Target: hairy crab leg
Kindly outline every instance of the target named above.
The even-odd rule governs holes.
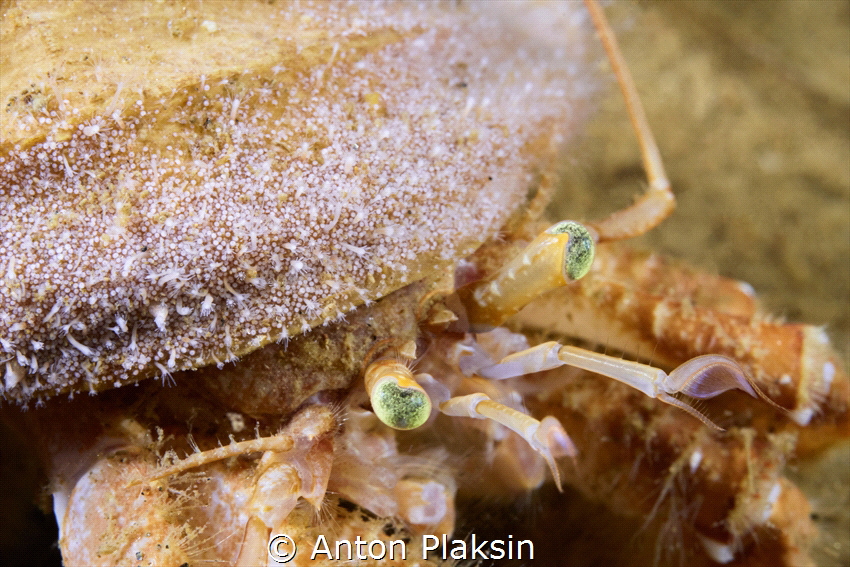
[[[706,416],[673,395],[683,394],[693,398],[704,399],[711,398],[731,389],[740,389],[754,397],[760,397],[778,408],[782,409],[763,394],[733,359],[719,355],[705,355],[694,358],[684,363],[668,374],[662,370],[648,365],[622,359],[571,346],[563,346],[556,342],[551,341],[508,356],[498,363],[475,371],[478,375],[491,379],[506,379],[567,365],[600,374],[626,384],[651,397],[684,410],[704,423],[718,430],[723,430]]]
[[[128,486],[152,482],[218,461],[251,453],[263,452],[254,474],[255,481],[251,497],[244,504],[242,512],[248,516],[235,565],[240,566],[256,565],[265,561],[269,535],[274,528],[279,530],[302,497],[319,511],[327,488],[333,457],[332,435],[337,426],[332,410],[322,406],[308,406],[293,418],[285,430],[273,436],[236,442],[213,449],[196,453],[170,466],[163,467],[146,478],[134,480]]]
[[[218,461],[251,453],[262,452],[271,452],[278,453],[290,451],[295,445],[295,441],[291,435],[284,434],[232,443],[209,450],[195,453],[170,466],[160,469],[153,475],[147,478],[134,481],[131,485],[158,480],[171,476]]]

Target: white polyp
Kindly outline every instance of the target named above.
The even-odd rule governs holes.
[[[154,321],[157,327],[160,332],[166,332],[166,322],[168,315],[168,307],[162,303],[151,308],[151,312],[154,317]]]
[[[214,305],[213,298],[211,294],[206,294],[201,306],[201,315],[206,316],[210,314]]]
[[[692,452],[692,453],[689,459],[689,464],[691,475],[695,472],[699,466],[702,460],[703,456],[702,452],[698,448]]]
[[[91,348],[77,341],[69,332],[66,336],[69,343],[82,353],[87,356],[92,357],[96,352]]]
[[[122,333],[126,333],[128,329],[127,324],[127,320],[125,316],[118,314],[115,318],[116,323],[119,329]]]
[[[16,386],[24,377],[24,370],[13,362],[6,362],[6,371],[4,375],[4,382],[6,390],[10,390]]]
[[[57,312],[58,312],[62,305],[61,301],[57,301],[47,314],[45,316],[42,321],[44,323],[48,323]]]
[[[700,541],[708,555],[715,561],[719,563],[724,564],[731,562],[734,558],[734,552],[732,546],[707,537],[700,534],[697,534]]]
[[[176,311],[179,315],[184,316],[188,315],[192,313],[193,309],[190,307],[183,306],[181,298],[177,298]]]

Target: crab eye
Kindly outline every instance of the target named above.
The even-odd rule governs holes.
[[[570,237],[565,249],[563,264],[563,272],[566,278],[573,281],[577,280],[587,274],[592,264],[595,254],[595,241],[586,227],[576,221],[562,221],[549,228],[546,232],[553,235],[566,234]]]
[[[373,409],[380,420],[392,428],[404,430],[414,429],[424,424],[430,415],[431,411],[431,403],[426,393],[420,389],[412,388],[405,388],[394,382],[387,380],[377,386],[373,392],[372,399]]]
[[[426,422],[430,416],[432,407],[428,394],[414,379],[408,368],[403,364],[391,361],[379,361],[370,365],[366,373],[365,382],[374,412],[381,421],[393,429],[408,430],[418,428]]]

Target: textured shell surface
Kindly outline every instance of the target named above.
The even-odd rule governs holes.
[[[581,64],[590,31],[581,9],[566,3],[423,4],[366,2],[233,3],[16,2],[2,7],[0,68],[0,274],[0,348],[3,352],[2,397],[23,404],[62,392],[103,390],[155,375],[224,362],[329,321],[437,270],[448,269],[498,230],[528,200],[541,173],[584,116],[592,87]]]

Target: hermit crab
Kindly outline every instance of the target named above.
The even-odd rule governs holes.
[[[305,2],[292,5],[156,4],[142,14],[124,4],[95,3],[71,36],[43,32],[65,19],[64,7],[36,15],[20,2],[4,12],[3,37],[14,37],[20,56],[54,50],[39,66],[13,67],[3,94],[3,301],[4,399],[32,406],[26,414],[4,407],[12,427],[25,431],[48,472],[64,561],[69,564],[176,564],[212,561],[241,565],[321,562],[353,549],[333,542],[378,541],[357,558],[374,563],[500,558],[497,546],[470,557],[459,529],[479,530],[463,512],[476,499],[505,502],[540,486],[548,476],[631,516],[643,516],[659,542],[674,525],[688,560],[725,562],[771,553],[791,564],[802,555],[809,525],[787,511],[804,499],[781,471],[794,442],[788,424],[846,419],[846,377],[817,329],[758,321],[748,289],[604,244],[648,231],[670,213],[674,198],[615,41],[595,3],[464,5]],[[594,86],[586,77],[592,35],[591,14],[620,79],[644,153],[650,188],[635,204],[596,223],[560,222],[548,228],[537,220],[551,190],[551,168],[571,126],[583,121]],[[653,341],[663,370],[562,342],[571,335],[629,353]],[[679,397],[707,399],[722,393],[732,418]],[[605,338],[582,332],[588,317],[612,323]],[[662,299],[647,284],[660,273],[674,283]],[[134,36],[106,33],[117,10]],[[409,557],[385,556],[398,540]],[[589,373],[608,375],[636,389],[598,380]],[[155,81],[134,72],[138,67],[156,69]],[[758,538],[779,542],[766,552]]]

